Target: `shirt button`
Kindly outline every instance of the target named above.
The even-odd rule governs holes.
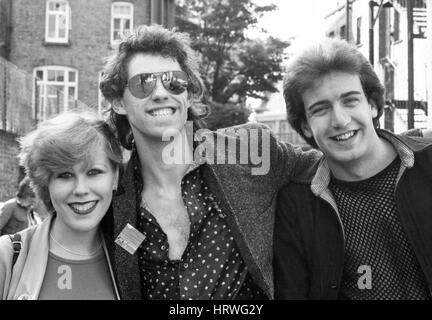
[[[184,263],[183,266],[186,270],[187,269],[189,265],[187,264],[189,263]]]
[[[161,250],[166,250],[166,246],[164,245],[162,245],[161,248]]]
[[[221,218],[225,218],[226,217],[224,213],[219,213],[219,217]]]
[[[331,283],[330,288],[332,289],[336,289],[337,288],[337,284],[335,283]]]

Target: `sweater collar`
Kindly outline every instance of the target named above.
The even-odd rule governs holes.
[[[377,129],[378,136],[386,140],[392,144],[401,160],[401,168],[410,168],[414,166],[414,152],[407,143],[401,139],[396,135],[388,131]],[[328,162],[324,156],[320,161],[316,172],[312,180],[311,185],[311,190],[316,196],[320,196],[327,188],[330,182],[331,174]]]

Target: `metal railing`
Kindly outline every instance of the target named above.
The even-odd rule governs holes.
[[[414,109],[419,109],[423,110],[426,115],[428,115],[428,105],[427,101],[423,101],[415,100],[414,103]],[[404,100],[393,100],[392,102],[394,107],[397,109],[408,109],[408,101]]]
[[[405,8],[407,7],[407,1],[409,1],[413,3],[413,8],[426,8],[426,1],[424,0],[393,0],[401,6]]]

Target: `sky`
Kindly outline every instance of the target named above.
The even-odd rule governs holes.
[[[265,14],[263,18],[259,21],[259,26],[267,30],[268,34],[279,38],[283,40],[289,40],[294,36],[296,39],[289,51],[295,51],[297,47],[300,47],[308,42],[324,37],[325,28],[324,17],[332,11],[337,8],[338,3],[342,3],[345,1],[337,0],[252,0],[259,5],[267,5],[273,3],[279,8],[272,12]],[[259,37],[264,37],[252,31],[250,35],[256,35]]]
[[[259,5],[268,5],[272,3],[277,5],[278,9],[272,12],[265,14],[258,24],[259,28],[263,28],[269,31],[267,35],[258,33],[257,31],[251,30],[249,36],[253,38],[257,37],[264,39],[271,35],[286,41],[291,40],[291,44],[287,51],[289,54],[295,53],[306,45],[311,42],[316,41],[325,36],[325,26],[324,17],[338,7],[338,4],[345,2],[342,0],[252,0]],[[272,96],[268,106],[271,111],[280,112],[285,110],[285,106],[281,92],[277,93]],[[248,99],[248,102],[253,109],[260,105],[261,101],[257,99]],[[278,89],[281,90],[281,84],[278,84]],[[292,40],[293,36],[296,39]]]

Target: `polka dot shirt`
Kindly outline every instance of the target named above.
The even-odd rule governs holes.
[[[187,210],[190,221],[190,232],[187,246],[180,260],[170,260],[168,256],[169,246],[166,235],[143,200],[139,209],[138,227],[147,237],[138,251],[142,285],[142,291],[147,299],[243,299],[247,300],[256,299],[266,299],[265,295],[252,279],[237,247],[231,231],[225,220],[225,215],[220,209],[217,201],[206,185],[201,177],[201,171],[199,167],[184,176],[181,184],[183,201]]]

